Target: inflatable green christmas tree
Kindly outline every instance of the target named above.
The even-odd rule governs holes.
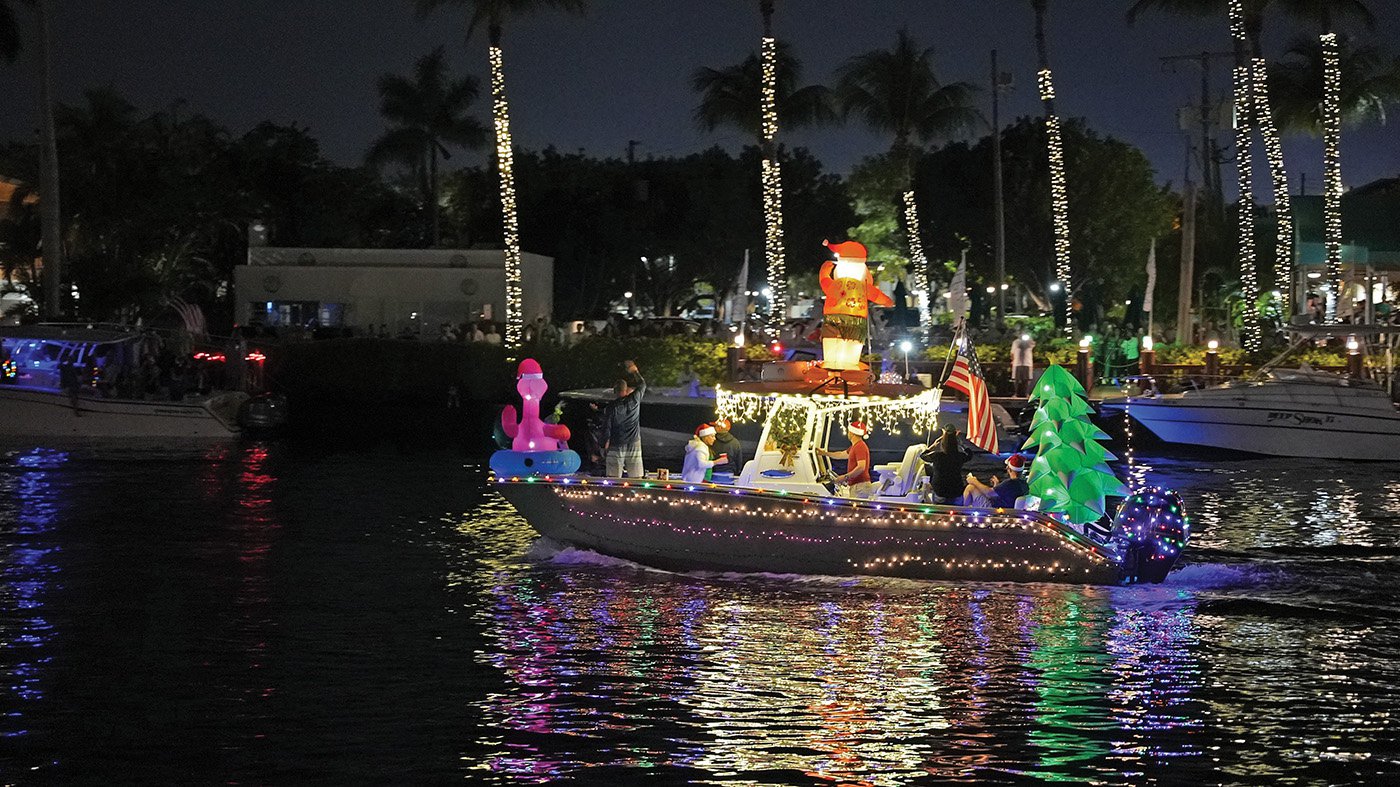
[[[1040,511],[1060,513],[1071,523],[1082,524],[1095,522],[1105,515],[1105,497],[1127,495],[1127,489],[1108,467],[1107,462],[1115,458],[1098,441],[1109,439],[1107,435],[1091,423],[1088,416],[1093,410],[1087,402],[1084,388],[1071,374],[1058,365],[1050,365],[1036,383],[1031,396],[1039,405],[1030,425],[1030,436],[1022,449],[1037,452],[1028,477],[1029,493],[1042,499]]]

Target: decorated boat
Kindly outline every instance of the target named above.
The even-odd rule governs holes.
[[[1013,500],[967,495],[979,505],[941,505],[933,501],[923,458],[939,421],[941,390],[877,382],[861,357],[868,303],[889,301],[874,285],[860,243],[827,244],[837,258],[824,264],[818,277],[826,298],[822,361],[789,378],[731,385],[716,391],[717,418],[763,424],[755,453],[735,479],[703,480],[707,460],[687,461],[683,477],[602,478],[538,469],[580,465],[566,445],[568,429],[538,423],[538,401],[546,389],[538,363],[528,359],[521,364],[518,386],[524,406],[518,423],[512,407],[503,416],[503,430],[514,440],[491,461],[499,491],[539,533],[558,542],[665,569],[829,575],[873,575],[942,580],[1045,581],[1111,584],[1164,581],[1190,536],[1180,498],[1164,489],[1127,490],[1106,464],[1113,458],[1098,441],[1108,438],[1087,419],[1091,411],[1081,385],[1059,366],[1050,367],[1037,383],[1033,397],[1039,403],[1024,450],[1035,451],[1024,490]],[[970,346],[965,341],[946,385],[969,395],[968,440],[991,453],[998,445],[986,388]],[[867,439],[873,434],[899,435],[906,445],[895,461],[873,466]],[[715,430],[701,426],[691,451],[703,451]],[[1106,501],[1111,495],[1125,498],[1110,518]],[[845,471],[837,475],[832,458],[846,459]]]
[[[1114,584],[1164,581],[1189,539],[1189,524],[1178,496],[1169,490],[1145,487],[1128,493],[1104,464],[1113,457],[1097,442],[1106,437],[1088,422],[1089,407],[1080,394],[1062,395],[1079,384],[1059,367],[1051,367],[1037,384],[1041,401],[1026,448],[1034,451],[1027,495],[1011,507],[981,508],[928,503],[920,441],[909,445],[901,462],[878,465],[870,494],[861,498],[837,484],[823,445],[856,423],[869,430],[910,430],[927,435],[936,428],[940,391],[835,377],[817,391],[794,384],[753,383],[721,388],[716,405],[722,417],[762,422],[760,449],[731,484],[675,478],[601,478],[572,473],[524,472],[530,451],[499,451],[492,460],[497,489],[540,534],[557,542],[663,569],[829,575],[873,575],[937,580],[1038,581]],[[572,465],[578,457],[561,459],[557,432],[537,466]],[[1115,492],[1126,495],[1115,516],[1107,520],[1105,498]],[[514,425],[515,435],[534,431],[523,423]]]

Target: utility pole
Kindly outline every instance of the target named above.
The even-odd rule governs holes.
[[[1184,188],[1183,210],[1181,220],[1181,251],[1176,336],[1178,344],[1186,344],[1192,341],[1191,307],[1194,275],[1196,222],[1196,185],[1188,179]]]
[[[635,155],[636,147],[641,144],[639,140],[629,140],[627,144],[627,163],[630,165],[635,164]]]
[[[1199,123],[1201,138],[1201,163],[1202,187],[1207,194],[1219,194],[1222,186],[1218,179],[1218,171],[1213,167],[1218,158],[1213,132],[1215,123],[1212,110],[1213,104],[1211,96],[1211,63],[1216,60],[1226,60],[1233,62],[1236,55],[1232,52],[1216,52],[1204,51],[1197,54],[1164,56],[1160,59],[1165,69],[1174,71],[1175,64],[1181,62],[1192,62],[1200,68],[1200,82],[1199,113],[1195,120]],[[1186,123],[1184,118],[1181,126],[1185,131]]]
[[[992,49],[991,56],[993,176],[994,180],[995,249],[995,264],[998,287],[998,303],[997,326],[1003,327],[1006,311],[1005,228],[1003,174],[1001,143],[1002,130],[999,119],[999,94],[1003,88],[1010,89],[1012,83],[1009,73],[1004,78],[998,67],[997,51]]]

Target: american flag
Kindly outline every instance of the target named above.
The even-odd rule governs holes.
[[[950,375],[943,387],[964,392],[969,398],[967,439],[973,444],[990,453],[998,453],[998,440],[987,388],[980,366],[970,342],[963,341]]]

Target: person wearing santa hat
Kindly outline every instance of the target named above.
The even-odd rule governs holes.
[[[744,461],[742,444],[731,432],[731,423],[729,419],[720,418],[713,423],[716,430],[715,440],[711,447],[711,453],[715,459],[721,455],[725,456],[726,460],[715,466],[715,472],[728,472],[736,478],[740,475]]]
[[[686,446],[683,462],[682,480],[693,483],[705,481],[710,470],[718,463],[722,462],[727,458],[722,454],[711,459],[710,448],[715,442],[716,430],[714,426],[709,424],[701,424],[696,430],[693,437]]]
[[[996,508],[1013,508],[1017,499],[1029,494],[1028,484],[1023,478],[1026,462],[1025,457],[1018,453],[1013,453],[1005,462],[1008,478],[1000,481],[994,474],[988,484],[984,484],[973,475],[969,473],[967,477],[968,482],[961,500],[962,505],[977,507]]]
[[[846,431],[850,446],[847,450],[835,452],[820,448],[815,449],[819,455],[835,459],[843,459],[847,461],[846,472],[836,477],[837,482],[848,484],[854,497],[869,497],[874,489],[870,473],[871,466],[869,448],[865,441],[869,431],[866,425],[859,421],[853,421],[847,426]]]

